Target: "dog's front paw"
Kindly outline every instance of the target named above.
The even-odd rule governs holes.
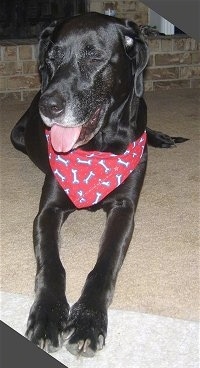
[[[90,307],[83,303],[77,302],[71,309],[66,332],[64,335],[64,344],[69,352],[75,355],[81,355],[87,357],[93,357],[97,351],[102,349],[105,344],[105,340],[107,332],[107,312],[102,310]]]
[[[66,329],[69,311],[69,306],[67,302],[65,297],[57,298],[46,293],[37,297],[31,308],[28,320],[27,326],[26,337],[32,342],[41,348],[50,353],[54,352],[58,350],[62,347],[62,334]]]

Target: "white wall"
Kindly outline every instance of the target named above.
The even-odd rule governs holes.
[[[173,24],[168,21],[164,18],[162,17],[151,9],[149,9],[149,25],[153,27],[156,26],[156,27],[158,31],[167,35],[175,34],[174,33],[174,28],[175,28]]]

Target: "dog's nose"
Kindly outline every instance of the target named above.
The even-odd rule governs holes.
[[[41,96],[39,104],[39,109],[41,113],[45,116],[49,118],[55,118],[61,115],[64,111],[64,105],[65,107],[64,100],[59,96],[48,95],[44,95],[42,96]]]

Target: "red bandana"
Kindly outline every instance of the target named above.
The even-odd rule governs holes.
[[[91,206],[98,203],[100,201],[121,184],[137,166],[141,159],[146,142],[146,132],[144,132],[138,140],[130,144],[124,154],[116,155],[108,152],[90,151],[85,151],[81,149],[76,149],[66,153],[59,154],[55,152],[51,144],[51,138],[50,131],[46,131],[46,136],[48,144],[49,162],[55,178],[77,208],[83,208]]]

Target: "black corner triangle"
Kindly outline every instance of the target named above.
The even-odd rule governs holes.
[[[200,28],[199,24],[200,4],[200,0],[175,0],[171,1],[167,0],[139,0],[143,3],[161,16],[169,21],[187,34],[191,37],[193,37],[196,41],[200,41]]]
[[[14,330],[4,323],[0,321],[0,366],[3,368],[13,368],[17,367],[24,368],[34,368],[38,367],[49,368],[66,368],[66,366],[62,364],[41,349],[36,346]]]

